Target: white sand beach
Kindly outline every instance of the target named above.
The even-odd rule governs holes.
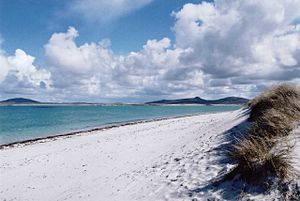
[[[240,128],[232,128],[243,122],[247,117],[242,110],[238,111],[183,117],[117,127],[105,130],[86,133],[66,138],[62,137],[58,139],[44,142],[39,142],[24,146],[11,147],[0,150],[0,200],[52,200],[86,200],[110,201],[157,200],[205,200],[211,197],[222,200],[231,199],[234,194],[230,195],[217,189],[209,188],[210,181],[231,168],[227,163],[220,163],[224,157],[218,148],[226,143],[228,133],[235,129],[237,133]]]

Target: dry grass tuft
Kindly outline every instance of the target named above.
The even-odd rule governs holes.
[[[262,138],[262,137],[251,136],[240,140],[236,143],[228,153],[231,158],[238,164],[232,173],[235,175],[240,174],[241,178],[245,180],[246,182],[257,185],[266,185],[268,178],[277,177],[285,180],[292,178],[295,173],[293,169],[292,164],[290,157],[290,153],[292,148],[292,145],[281,146],[279,150],[273,150],[276,140],[271,139],[267,137]]]
[[[250,117],[249,119],[252,123],[244,138],[238,139],[228,152],[229,157],[236,162],[237,166],[227,177],[232,178],[238,175],[247,182],[257,185],[264,185],[269,182],[269,178],[278,178],[283,181],[291,178],[297,174],[293,168],[290,157],[290,153],[293,145],[288,144],[288,138],[286,138],[295,127],[295,123],[300,122],[300,89],[298,86],[289,84],[281,84],[270,88],[255,98],[249,103],[250,113]]]
[[[282,84],[280,85],[274,86],[270,88],[252,100],[249,105],[251,110],[250,116],[250,120],[253,121],[262,116],[266,110],[273,109],[279,110],[284,114],[289,116],[293,116],[298,119],[300,119],[300,91],[299,86],[288,84]]]
[[[272,108],[270,109],[265,111],[264,114],[256,118],[256,121],[252,123],[252,125],[249,131],[249,134],[252,135],[263,137],[270,137],[268,138],[277,137],[281,137],[286,136],[292,131],[295,126],[295,123],[296,119],[291,115],[287,115],[281,111],[277,109]]]

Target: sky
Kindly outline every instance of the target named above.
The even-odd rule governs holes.
[[[190,0],[69,0],[0,0],[0,99],[19,97],[31,98],[43,101],[133,102],[141,102],[153,100],[193,97],[199,96],[210,99],[232,96],[251,98],[270,86],[283,82],[300,83],[300,0],[253,0],[249,1],[239,0],[218,0],[212,1]]]

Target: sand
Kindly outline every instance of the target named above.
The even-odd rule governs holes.
[[[243,110],[238,111],[199,115],[148,122],[111,128],[110,129],[83,133],[74,136],[33,143],[29,145],[20,145],[0,150],[0,200],[34,200],[38,201],[71,200],[123,201],[146,200],[205,200],[209,198],[225,200],[235,199],[237,195],[231,189],[217,188],[211,185],[218,177],[232,168],[226,161],[223,148],[230,140],[230,134],[239,132],[244,126],[247,116]]]

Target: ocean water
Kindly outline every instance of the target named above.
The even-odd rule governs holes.
[[[185,115],[205,113],[219,112],[236,110],[240,108],[240,106],[212,106],[195,105],[191,106],[0,106],[0,144],[4,144],[31,139],[55,135],[71,132],[90,129],[104,126],[108,124],[133,121]]]

